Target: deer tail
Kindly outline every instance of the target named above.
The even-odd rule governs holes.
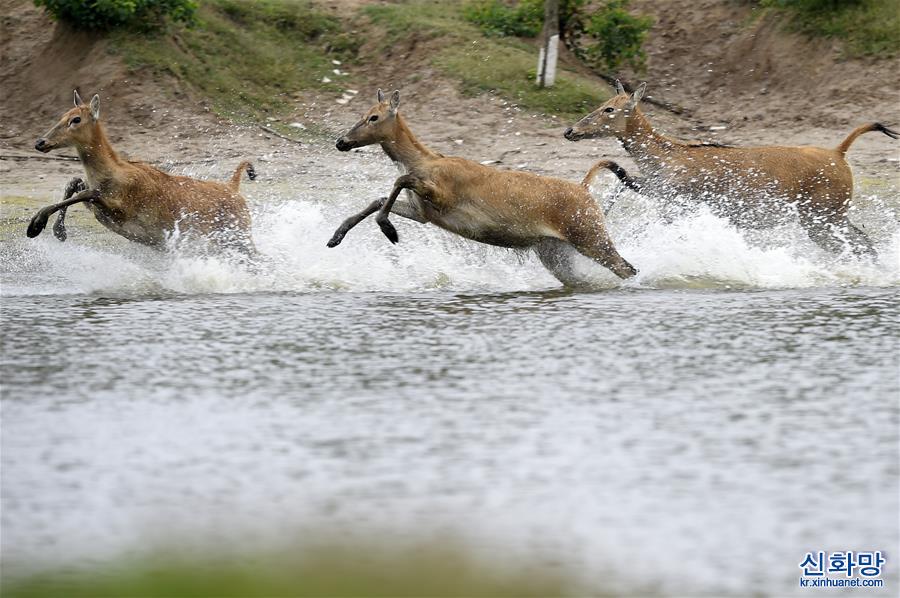
[[[594,164],[586,175],[581,183],[584,188],[589,189],[592,183],[594,178],[599,171],[603,169],[608,169],[623,183],[629,188],[636,191],[640,189],[636,180],[631,177],[624,169],[614,161],[608,160],[601,160]]]
[[[891,129],[881,123],[871,123],[859,127],[852,131],[847,137],[836,149],[841,155],[845,154],[851,145],[859,136],[868,132],[879,131],[894,139],[900,139],[900,132]]]
[[[237,190],[238,190],[240,186],[241,176],[244,170],[246,170],[248,177],[251,181],[256,179],[257,175],[252,163],[248,161],[242,161],[236,169],[230,181],[230,186]]]

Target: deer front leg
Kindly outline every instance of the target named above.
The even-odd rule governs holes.
[[[59,210],[58,216],[53,228],[54,235],[61,243],[67,240],[67,233],[65,225],[65,219],[67,211],[67,206]],[[83,191],[87,188],[85,182],[80,178],[77,177],[70,180],[64,189],[63,200],[66,200],[76,193]]]
[[[49,217],[54,213],[76,203],[93,201],[99,198],[100,194],[98,190],[87,189],[64,201],[41,209],[31,220],[27,229],[26,233],[29,238],[33,238],[39,235],[47,225]]]
[[[379,210],[387,199],[387,196],[374,201],[362,211],[344,220],[327,243],[327,247],[332,248],[340,244],[343,239],[349,231],[365,219]]]
[[[385,203],[380,209],[376,217],[376,221],[385,236],[394,244],[398,243],[399,239],[398,233],[393,225],[389,220],[389,216],[395,202],[401,191],[405,189],[410,189],[424,196],[424,182],[420,179],[412,175],[407,174],[399,177],[395,182],[393,190]]]
[[[386,196],[374,201],[362,211],[346,219],[337,229],[327,244],[328,247],[332,248],[340,244],[348,232],[366,218],[379,211],[384,206],[388,199]],[[408,202],[402,200],[394,203],[390,210],[393,213],[405,218],[421,223],[427,222],[414,205]]]

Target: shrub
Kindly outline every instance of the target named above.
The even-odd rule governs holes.
[[[582,43],[574,43],[575,51],[578,56],[593,66],[614,73],[626,64],[639,71],[645,67],[646,55],[642,46],[654,21],[652,17],[644,15],[638,16],[631,15],[626,9],[629,0],[610,0],[605,6],[589,17],[584,25],[584,34],[581,39]]]
[[[791,29],[814,35],[841,39],[845,42],[844,49],[849,56],[869,55],[889,57],[900,53],[900,11],[895,0],[750,0],[755,4],[763,8],[782,11],[790,17],[786,20]]]
[[[324,13],[315,10],[312,1],[303,2],[296,0],[288,2],[281,0],[219,0],[218,5],[233,20],[245,27],[255,24],[263,23],[274,27],[280,31],[293,34],[307,40],[313,40],[326,33],[336,33],[339,29],[338,22]]]
[[[196,0],[34,0],[36,6],[43,6],[54,19],[65,22],[77,28],[95,30],[109,30],[119,28],[132,28],[142,30],[152,30],[162,26],[167,18],[178,22],[193,23],[197,7]]]
[[[627,64],[637,69],[643,68],[646,58],[642,46],[653,23],[652,17],[631,15],[627,10],[629,0],[609,0],[589,14],[585,8],[589,0],[561,0],[559,7],[559,29],[564,43],[581,59],[600,70],[614,71]],[[470,21],[478,25],[487,35],[506,36],[536,37],[543,28],[544,0],[521,0],[514,4],[498,0],[474,0],[465,5],[464,16]],[[802,0],[810,2],[823,2],[835,0]]]
[[[466,19],[478,25],[487,36],[507,36],[534,37],[538,35],[543,27],[544,5],[543,0],[522,0],[514,6],[510,6],[499,0],[476,0],[465,5],[463,13]]]

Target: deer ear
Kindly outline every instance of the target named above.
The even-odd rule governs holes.
[[[77,90],[74,90],[74,103],[75,107],[78,107],[83,106],[83,102]]]
[[[390,100],[390,110],[392,113],[396,113],[399,107],[400,103],[400,94],[399,90],[395,90],[392,94]]]
[[[380,103],[384,101],[385,97],[383,91],[379,88],[377,91],[376,97],[378,102]]]
[[[95,94],[92,98],[90,102],[90,108],[92,117],[95,121],[99,120],[100,116],[100,99],[99,95]]]
[[[617,79],[615,81],[615,85],[616,93],[618,94],[622,94],[626,93],[624,87],[621,82]]]
[[[643,96],[647,86],[647,82],[642,82],[633,94],[629,103],[629,108],[635,108]]]

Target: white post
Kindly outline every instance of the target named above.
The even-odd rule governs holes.
[[[558,56],[559,31],[558,26],[558,0],[545,0],[545,12],[544,27],[542,33],[542,44],[540,49],[536,83],[540,87],[550,87],[554,85]]]

